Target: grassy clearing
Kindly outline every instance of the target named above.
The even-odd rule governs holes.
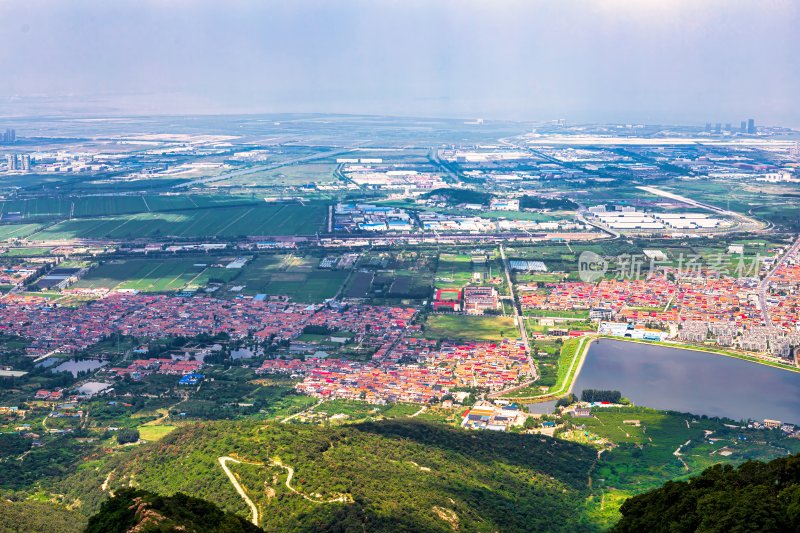
[[[527,309],[523,312],[526,316],[537,317],[543,317],[564,318],[586,320],[589,316],[589,310],[554,310],[532,309]]]
[[[140,434],[140,439],[148,441],[155,441],[159,440],[173,431],[178,426],[170,425],[142,425],[137,428]]]
[[[48,255],[52,249],[48,247],[27,247],[23,248],[11,248],[1,255],[5,257],[39,257]]]
[[[430,315],[426,321],[425,326],[425,337],[435,339],[474,340],[499,341],[508,338],[514,339],[518,338],[518,331],[512,317],[491,316],[441,315]]]

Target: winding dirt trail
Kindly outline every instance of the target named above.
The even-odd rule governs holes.
[[[251,521],[254,525],[259,526],[259,515],[258,508],[246,493],[244,489],[226,463],[229,462],[259,466],[274,466],[284,469],[287,473],[287,477],[284,484],[289,491],[302,497],[308,501],[319,504],[332,503],[352,503],[353,499],[351,495],[345,494],[327,500],[323,499],[318,495],[308,495],[291,486],[291,482],[294,477],[295,471],[291,466],[283,464],[279,459],[270,459],[269,465],[262,463],[244,461],[228,456],[220,456],[218,461],[226,475],[238,493],[246,503],[251,510],[252,516]]]
[[[228,462],[241,463],[243,462],[237,459],[227,456],[217,458],[223,470],[238,493],[246,503],[251,510],[252,514],[251,522],[256,526],[259,526],[259,513],[256,506],[246,493],[241,485],[227,465]],[[246,463],[249,464],[256,464],[254,463]]]

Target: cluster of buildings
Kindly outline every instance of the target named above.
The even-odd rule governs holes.
[[[432,212],[421,212],[418,216],[423,229],[429,232],[452,232],[475,233],[488,233],[495,232],[497,228],[496,221],[476,216],[469,216]]]
[[[357,232],[361,231],[370,232],[412,232],[416,227],[413,217],[405,210],[393,207],[368,204],[339,204],[335,205],[335,218],[334,229],[338,231]]]
[[[661,341],[665,339],[667,335],[663,331],[648,329],[642,324],[637,324],[626,322],[600,322],[598,329],[599,334],[640,340],[653,341]]]
[[[704,213],[650,213],[638,211],[632,206],[616,206],[615,210],[609,212],[604,204],[588,208],[588,211],[592,217],[611,229],[620,230],[663,230],[667,229],[682,230],[708,230],[720,227],[724,224],[724,220],[712,217]]]
[[[535,232],[563,231],[568,232],[581,231],[587,229],[586,225],[571,219],[559,219],[540,221],[535,220],[515,219],[501,217],[495,218],[487,218],[475,215],[466,215],[443,212],[423,211],[417,215],[424,230],[434,232],[489,233],[520,233],[529,234]],[[479,205],[463,204],[462,208],[468,210],[483,211],[485,206]],[[518,200],[503,200],[500,205],[508,205],[508,202],[514,202],[518,204]],[[512,210],[510,209],[497,209],[501,210]],[[544,238],[544,234],[539,236]]]
[[[78,308],[52,306],[46,299],[20,295],[9,295],[0,301],[0,313],[3,317],[0,333],[17,335],[31,339],[26,352],[32,356],[40,356],[54,351],[69,353],[82,350],[113,334],[131,335],[138,338],[193,337],[202,334],[228,333],[232,338],[243,338],[250,335],[262,342],[289,341],[299,336],[306,326],[313,325],[335,330],[351,331],[363,335],[380,336],[391,330],[403,330],[416,313],[414,309],[388,307],[307,305],[273,301],[245,300],[224,300],[208,297],[183,298],[160,295],[143,295],[111,293]]]
[[[530,376],[531,371],[524,345],[516,342],[455,344],[445,343],[437,347],[437,342],[413,337],[404,337],[378,351],[368,363],[339,359],[322,359],[314,358],[285,360],[277,359],[264,361],[259,373],[283,373],[305,377],[297,387],[298,391],[321,398],[339,398],[366,401],[379,404],[394,402],[427,403],[439,399],[458,388],[474,388],[496,391],[518,384]]]
[[[515,198],[491,198],[489,209],[492,211],[520,211],[520,200]]]
[[[16,133],[15,129],[7,128],[2,132],[0,134],[0,143],[5,144],[12,144],[16,142]]]
[[[114,170],[121,170],[123,166],[117,155],[111,154],[105,155],[101,154],[79,153],[74,153],[63,151],[55,152],[35,152],[31,154],[6,154],[7,171],[29,171],[35,160],[37,173],[65,173],[92,172]]]
[[[790,359],[797,356],[800,345],[800,333],[798,313],[800,306],[800,267],[789,262],[776,271],[771,280],[772,292],[767,301],[770,324],[766,324],[759,296],[759,282],[756,278],[720,276],[713,272],[700,270],[689,276],[668,276],[671,270],[643,279],[603,279],[596,283],[578,282],[549,283],[543,288],[520,286],[520,300],[523,308],[553,310],[587,310],[593,320],[609,322],[601,325],[605,334],[657,340],[669,337],[690,343],[707,343]],[[645,325],[655,326],[660,330],[644,330]],[[628,330],[626,324],[637,325]]]
[[[501,431],[506,431],[513,426],[521,427],[528,416],[515,404],[501,405],[502,406],[487,402],[479,402],[463,413],[461,427],[471,429]]]
[[[348,164],[343,171],[344,175],[351,181],[361,188],[384,190],[428,191],[447,186],[440,174],[421,172],[414,170],[378,170],[371,166]]]
[[[40,290],[59,290],[64,289],[77,281],[85,273],[86,269],[79,267],[56,267],[46,273],[37,280],[31,287]]]
[[[439,312],[463,312],[469,315],[482,315],[488,312],[490,313],[496,311],[500,308],[500,299],[498,291],[495,287],[486,285],[469,285],[461,289],[437,289],[434,294],[433,306],[433,310]]]
[[[500,306],[500,301],[498,292],[496,288],[492,286],[482,286],[470,285],[465,287],[462,292],[463,300],[463,311],[469,315],[481,315],[498,310]]]
[[[524,309],[568,310],[577,309],[610,309],[614,314],[628,310],[640,310],[650,316],[657,316],[661,313],[668,313],[677,290],[675,283],[664,276],[652,276],[647,279],[631,280],[603,279],[596,283],[566,281],[546,284],[544,289],[526,286],[520,287],[520,303]]]
[[[31,265],[21,263],[17,264],[0,265],[0,286],[18,287],[38,275],[41,270],[41,266]]]
[[[115,374],[119,377],[127,376],[134,380],[139,380],[143,377],[152,374],[173,375],[181,376],[194,375],[203,367],[204,362],[196,360],[176,360],[169,358],[155,358],[151,359],[138,359],[133,361],[128,367],[122,368],[111,368],[109,371]]]
[[[449,149],[439,150],[438,154],[440,158],[446,161],[460,163],[478,163],[501,162],[528,159],[532,156],[528,151],[486,146],[473,149]]]
[[[6,155],[6,168],[7,172],[30,172],[31,168],[31,159],[30,154],[24,153],[22,154],[10,153]]]
[[[796,251],[770,276],[766,302],[771,322],[778,327],[789,330],[800,328],[800,252]]]

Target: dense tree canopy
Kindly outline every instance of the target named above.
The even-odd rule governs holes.
[[[241,517],[230,513],[226,513],[210,502],[178,493],[170,497],[161,496],[147,491],[134,489],[123,489],[103,504],[99,512],[90,518],[85,533],[122,533],[133,531],[142,533],[149,532],[176,531],[198,532],[213,531],[229,533],[254,533],[262,530]]]
[[[634,497],[626,501],[621,508],[622,518],[612,531],[619,533],[629,533],[646,531],[675,533],[700,531],[709,532],[743,532],[747,531],[776,532],[800,531],[800,454],[790,457],[777,459],[767,463],[751,461],[734,468],[729,465],[716,465],[706,470],[699,476],[684,482],[668,482],[663,487]]]

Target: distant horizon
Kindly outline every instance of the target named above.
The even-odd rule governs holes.
[[[671,126],[693,128],[701,128],[708,124],[717,125],[715,121],[699,120],[695,122],[641,121],[571,121],[568,117],[541,119],[510,119],[485,116],[461,116],[377,113],[335,112],[316,111],[244,112],[210,112],[143,113],[122,112],[114,113],[98,113],[82,112],[6,115],[1,119],[9,122],[29,120],[78,120],[85,119],[101,121],[106,120],[146,118],[195,117],[278,117],[282,116],[315,117],[392,118],[410,120],[464,121],[466,125],[470,125],[467,121],[481,120],[485,122],[527,125],[556,126],[555,121],[566,120],[564,127],[597,126],[601,125],[616,126]],[[784,128],[800,132],[800,127],[785,124],[761,123],[757,117],[748,117],[730,121],[732,133],[738,133],[741,120],[754,119],[757,127]],[[719,122],[724,129],[726,122]]]

